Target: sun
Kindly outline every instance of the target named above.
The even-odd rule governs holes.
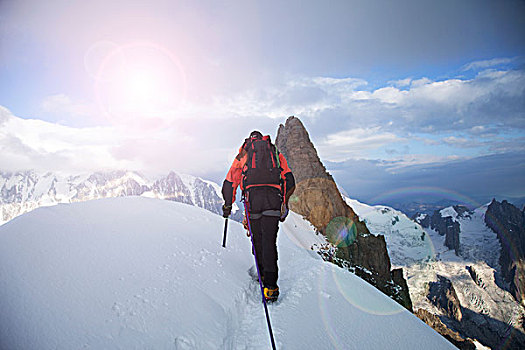
[[[122,82],[124,83],[123,89],[125,90],[125,94],[132,102],[133,100],[144,101],[153,100],[156,95],[163,92],[162,87],[162,82],[160,76],[146,67],[138,67],[129,70],[122,78]]]
[[[186,97],[186,81],[184,71],[172,53],[162,47],[147,43],[137,43],[114,48],[102,61],[95,77],[95,91],[100,109],[109,120],[115,124],[142,127],[146,124],[157,124],[168,117],[172,118],[180,108]]]
[[[122,66],[116,73],[114,86],[115,90],[113,95],[118,101],[129,109],[138,112],[145,113],[149,110],[158,110],[165,105],[169,105],[170,95],[173,94],[172,98],[176,101],[177,97],[173,93],[174,87],[171,86],[170,78],[161,73],[167,69],[164,67],[159,68],[150,64],[128,64]]]

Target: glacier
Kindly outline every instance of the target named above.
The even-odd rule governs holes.
[[[428,298],[430,284],[439,280],[439,276],[445,277],[452,282],[462,308],[469,314],[469,326],[464,326],[460,333],[475,339],[480,336],[487,343],[501,342],[501,348],[506,348],[512,342],[511,349],[523,344],[524,338],[521,322],[525,317],[525,308],[516,301],[501,282],[499,261],[501,246],[496,234],[486,226],[484,219],[487,208],[487,204],[467,213],[458,213],[453,206],[438,211],[443,218],[449,217],[460,224],[460,255],[445,246],[445,236],[430,228],[424,228],[401,212],[386,206],[370,206],[346,197],[346,201],[366,223],[372,233],[384,235],[393,267],[403,268],[414,310],[425,309],[447,321],[447,315]],[[478,343],[478,349],[486,348]]]

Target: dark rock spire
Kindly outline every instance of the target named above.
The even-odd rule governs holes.
[[[351,207],[346,204],[339,191],[335,182],[322,163],[304,125],[298,118],[292,116],[287,119],[285,125],[280,125],[276,139],[276,145],[279,150],[286,158],[296,180],[296,189],[290,201],[290,208],[304,217],[333,244],[337,246],[335,262],[342,266],[351,268],[355,273],[375,286],[411,311],[412,307],[406,283],[399,271],[393,274],[384,236],[371,235],[365,223],[361,221]]]

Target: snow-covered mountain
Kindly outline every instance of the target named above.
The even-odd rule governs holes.
[[[440,216],[443,223],[454,223],[458,225],[459,250],[447,246],[447,235],[429,227],[425,228],[399,211],[383,206],[369,206],[347,198],[347,203],[363,218],[372,233],[384,235],[393,266],[404,268],[414,309],[424,309],[440,317],[445,324],[463,335],[477,340],[492,348],[497,349],[504,345],[506,349],[523,348],[525,341],[523,322],[525,310],[501,284],[499,260],[501,246],[496,234],[484,222],[487,205],[470,212],[460,207],[448,207],[436,212],[434,216]],[[451,289],[447,293],[457,295],[457,301],[452,297],[446,301],[455,304],[455,309],[448,309],[436,301],[443,295],[431,295],[442,288],[449,280]],[[421,215],[416,219],[429,225],[431,218]],[[450,225],[444,229],[451,234],[455,232]]]
[[[252,281],[247,271],[254,264],[249,240],[240,224],[232,223],[229,229],[226,249],[221,247],[223,218],[197,207],[173,202],[141,197],[121,197],[39,208],[0,226],[0,349],[7,349],[206,349],[269,349],[270,343],[258,285]],[[311,225],[292,212],[278,234],[281,298],[269,308],[277,349],[453,349],[451,344],[401,306],[353,274],[321,259],[310,247],[325,242],[322,236],[315,233]]]
[[[83,201],[102,198],[128,196],[142,196],[170,200],[194,205],[216,213],[220,213],[223,202],[218,184],[201,179],[197,177],[171,172],[165,177],[152,181],[137,172],[127,171],[98,172],[91,174],[78,176],[71,176],[54,173],[39,174],[31,171],[12,173],[0,173],[0,225],[17,216],[42,206]]]
[[[487,206],[471,212],[456,206],[436,211],[433,216],[420,215],[415,222],[402,213],[386,206],[370,206],[345,198],[350,207],[364,220],[371,233],[384,235],[393,267],[404,269],[414,309],[424,309],[441,318],[449,328],[459,331],[464,336],[477,339],[493,347],[495,342],[510,339],[509,344],[523,344],[523,333],[524,308],[512,298],[501,281],[499,261],[501,246],[494,232],[485,225],[484,218]],[[135,172],[125,171],[102,172],[81,176],[66,176],[52,173],[42,174],[31,172],[21,172],[12,174],[0,173],[0,204],[1,224],[19,215],[39,207],[111,197],[138,196],[170,200],[200,207],[215,213],[221,213],[222,200],[219,185],[195,177],[172,172],[165,177],[152,181]],[[434,291],[444,289],[449,294],[456,295],[453,308],[444,307],[437,301],[441,296]],[[434,228],[425,228],[417,222]],[[481,335],[475,329],[483,329]],[[322,247],[325,242],[316,245]]]

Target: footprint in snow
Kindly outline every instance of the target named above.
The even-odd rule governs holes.
[[[176,337],[174,342],[175,348],[177,350],[188,350],[195,349],[195,345],[192,342],[192,341],[187,338],[183,336],[178,336],[180,337]]]

